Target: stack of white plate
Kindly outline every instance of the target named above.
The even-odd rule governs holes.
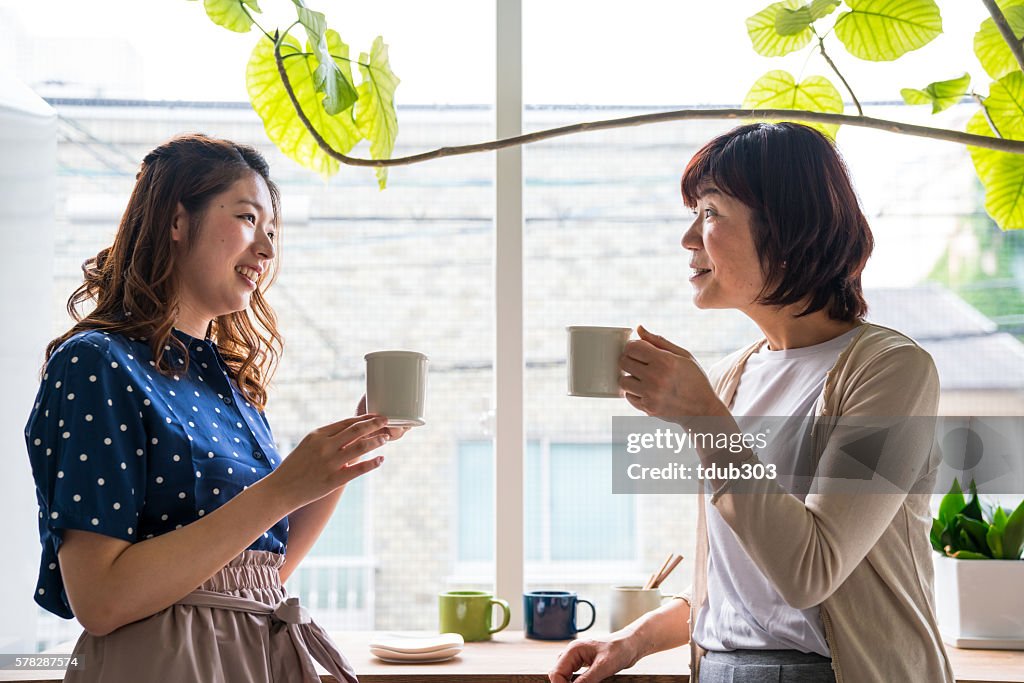
[[[464,638],[458,633],[428,634],[383,633],[375,635],[370,644],[371,653],[383,661],[394,663],[423,663],[444,661],[456,656],[463,650]]]

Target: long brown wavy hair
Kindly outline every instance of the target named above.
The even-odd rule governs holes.
[[[113,243],[82,263],[84,282],[71,294],[66,307],[76,324],[47,345],[46,361],[66,339],[83,330],[97,330],[147,339],[159,372],[168,376],[175,373],[164,350],[167,344],[184,358],[186,373],[189,357],[184,345],[172,332],[179,306],[175,250],[172,244],[171,225],[179,202],[189,214],[187,247],[194,245],[211,199],[248,174],[257,173],[266,183],[271,194],[275,228],[280,216],[280,192],[269,176],[269,167],[262,155],[252,147],[200,134],[187,134],[170,139],[145,156]],[[274,258],[253,292],[248,309],[216,317],[209,331],[241,392],[261,411],[267,403],[267,388],[283,348],[283,340],[276,327],[276,317],[264,294],[276,277],[278,259]],[[94,301],[96,306],[86,316],[79,312],[79,305]]]

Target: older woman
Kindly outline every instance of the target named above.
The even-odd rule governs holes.
[[[619,363],[627,374],[620,383],[630,404],[643,412],[688,426],[709,423],[732,432],[749,416],[779,416],[816,421],[813,433],[795,431],[758,451],[698,450],[703,465],[775,464],[780,472],[812,471],[814,487],[800,487],[782,478],[740,483],[727,479],[707,479],[699,498],[694,583],[686,593],[603,641],[576,641],[560,656],[549,677],[553,683],[565,683],[577,668],[589,666],[577,683],[594,683],[651,653],[690,642],[692,672],[699,683],[743,682],[910,681],[951,683],[953,678],[933,614],[928,502],[938,460],[930,441],[912,428],[895,441],[904,478],[899,491],[848,493],[836,468],[842,457],[844,422],[903,416],[936,416],[939,386],[931,357],[903,333],[864,322],[867,309],[860,276],[872,248],[872,238],[844,164],[829,139],[807,126],[783,123],[743,125],[710,141],[690,161],[682,177],[682,199],[697,215],[681,241],[690,256],[690,281],[698,308],[735,308],[757,323],[765,338],[726,357],[705,374],[689,351],[640,327],[640,339],[629,343]]]

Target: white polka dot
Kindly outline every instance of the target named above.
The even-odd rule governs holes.
[[[155,478],[155,482],[158,484],[164,483],[163,482],[164,480],[162,476],[158,476]]]
[[[52,512],[51,514],[51,518],[53,519],[57,519],[59,516],[60,515],[56,512]]]
[[[166,423],[170,424],[172,422],[172,418],[168,416],[168,417],[165,418]]]
[[[169,390],[170,397],[171,396],[176,396],[175,392],[173,390]]]
[[[192,436],[192,435],[188,434],[187,437],[189,441],[193,441],[194,440]]]
[[[168,515],[166,514],[162,514],[161,516],[161,520],[164,521],[165,521],[168,519]]]
[[[267,532],[264,532],[263,534],[264,538],[269,538],[269,536]]]
[[[180,377],[178,375],[174,375],[173,377],[175,381],[180,381]]]
[[[43,588],[39,588],[38,590],[38,594],[42,596],[43,595],[45,594],[45,589]]]
[[[122,470],[126,470],[127,468],[127,467],[126,463],[123,462],[119,464]]]
[[[229,467],[227,470],[228,475],[229,474],[233,474],[233,468]]]
[[[192,421],[188,421],[188,424],[189,426],[194,428],[195,426],[195,425]]]
[[[51,448],[47,448],[45,452],[47,456],[50,456],[52,454],[52,450]]]
[[[198,391],[194,391],[194,395],[197,397],[200,397],[200,393]]]
[[[240,439],[238,437],[234,437],[234,441],[237,443],[240,443]]]
[[[72,363],[76,363],[78,362],[78,358],[79,357],[76,356],[72,357],[70,362]]]
[[[56,563],[50,563],[48,566],[49,569],[52,570],[56,569],[57,566]]]
[[[126,391],[129,392],[133,392],[133,388],[130,384],[126,387]]]
[[[219,442],[219,441],[218,437],[214,436],[213,435],[212,440],[215,442]]]
[[[158,444],[158,438],[154,437],[151,440],[151,444],[155,445]]]
[[[41,443],[41,439],[37,438],[33,441],[33,442],[35,446],[40,446],[42,442]]]
[[[120,426],[120,430],[123,432],[127,430],[127,425],[125,424],[121,424]]]
[[[75,494],[73,497],[73,501],[75,502],[79,502],[81,501],[81,497],[79,494]]]
[[[201,478],[201,472],[197,470],[196,475],[197,478]]]
[[[205,510],[201,509],[198,512],[198,516],[204,516],[205,514]]]
[[[186,494],[184,492],[180,492],[177,496],[181,499],[185,499],[186,498]]]
[[[211,490],[214,495],[219,495],[220,493],[220,492],[219,488],[215,488]]]
[[[62,382],[58,380],[58,381],[55,382],[55,388],[59,389],[62,383]]]
[[[209,459],[215,457],[215,456],[214,452],[210,451],[207,454]]]
[[[219,414],[220,414],[221,411],[219,410],[220,409],[215,407],[215,412]]]
[[[65,432],[61,435],[64,439],[68,439],[70,437],[70,433],[69,432]]]
[[[59,428],[64,426],[64,420],[62,419],[60,419],[58,423]]]
[[[105,483],[105,481],[102,477],[97,479],[97,483],[99,486],[103,486]]]
[[[118,367],[118,363],[116,361],[112,361],[111,363],[111,367],[113,368],[117,368]]]
[[[192,410],[195,412],[198,412],[198,408],[196,406],[192,406]]]
[[[176,454],[174,454],[172,459],[176,462],[180,461],[180,455]]]
[[[48,379],[48,373],[46,373],[43,375],[43,379],[44,381]]]
[[[89,379],[90,382],[96,382],[97,379],[95,375],[90,375],[88,379]]]
[[[111,399],[107,399],[107,405],[111,407],[112,407],[112,401]]]
[[[88,423],[89,422],[93,421],[93,417],[91,414],[87,414],[86,416],[85,414],[85,419]]]
[[[108,437],[104,439],[104,444],[107,445],[111,445],[112,441],[109,437]]]
[[[218,428],[218,424],[215,422],[213,422],[211,423],[214,428]]]
[[[136,455],[138,456],[142,456],[144,453],[143,449],[137,449],[136,451]]]
[[[182,528],[182,526],[181,524],[177,524],[175,527],[176,530]]]
[[[251,468],[252,473],[256,473],[257,471],[255,467],[251,467],[250,470]]]
[[[92,518],[91,522],[93,526],[98,526],[99,522],[98,518]]]
[[[61,471],[58,471],[57,476],[58,478],[62,478],[64,477],[64,473],[61,469]]]
[[[243,426],[241,422],[236,422],[236,426],[239,428],[242,428]]]
[[[70,400],[74,400],[75,396],[75,394],[73,393],[69,393],[67,396],[67,400],[72,401]]]
[[[114,510],[119,510],[121,506],[119,502],[115,502],[112,507],[113,507]]]
[[[145,406],[147,406],[151,405],[151,403],[150,399],[146,398],[143,402]]]
[[[132,527],[128,527],[127,529],[127,533],[130,535],[133,534],[133,529]]]
[[[130,354],[126,354],[129,360],[134,360],[134,356]]]

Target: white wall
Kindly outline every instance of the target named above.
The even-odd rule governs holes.
[[[51,331],[51,286],[40,283],[52,282],[56,175],[56,114],[52,108],[9,74],[0,72],[0,245],[0,323],[3,331],[0,349],[0,513],[3,522],[5,551],[0,579],[0,604],[4,605],[4,615],[0,623],[0,650],[8,652],[32,652],[37,621],[33,593],[40,556],[37,529],[37,508],[23,431],[37,388],[42,353]]]

